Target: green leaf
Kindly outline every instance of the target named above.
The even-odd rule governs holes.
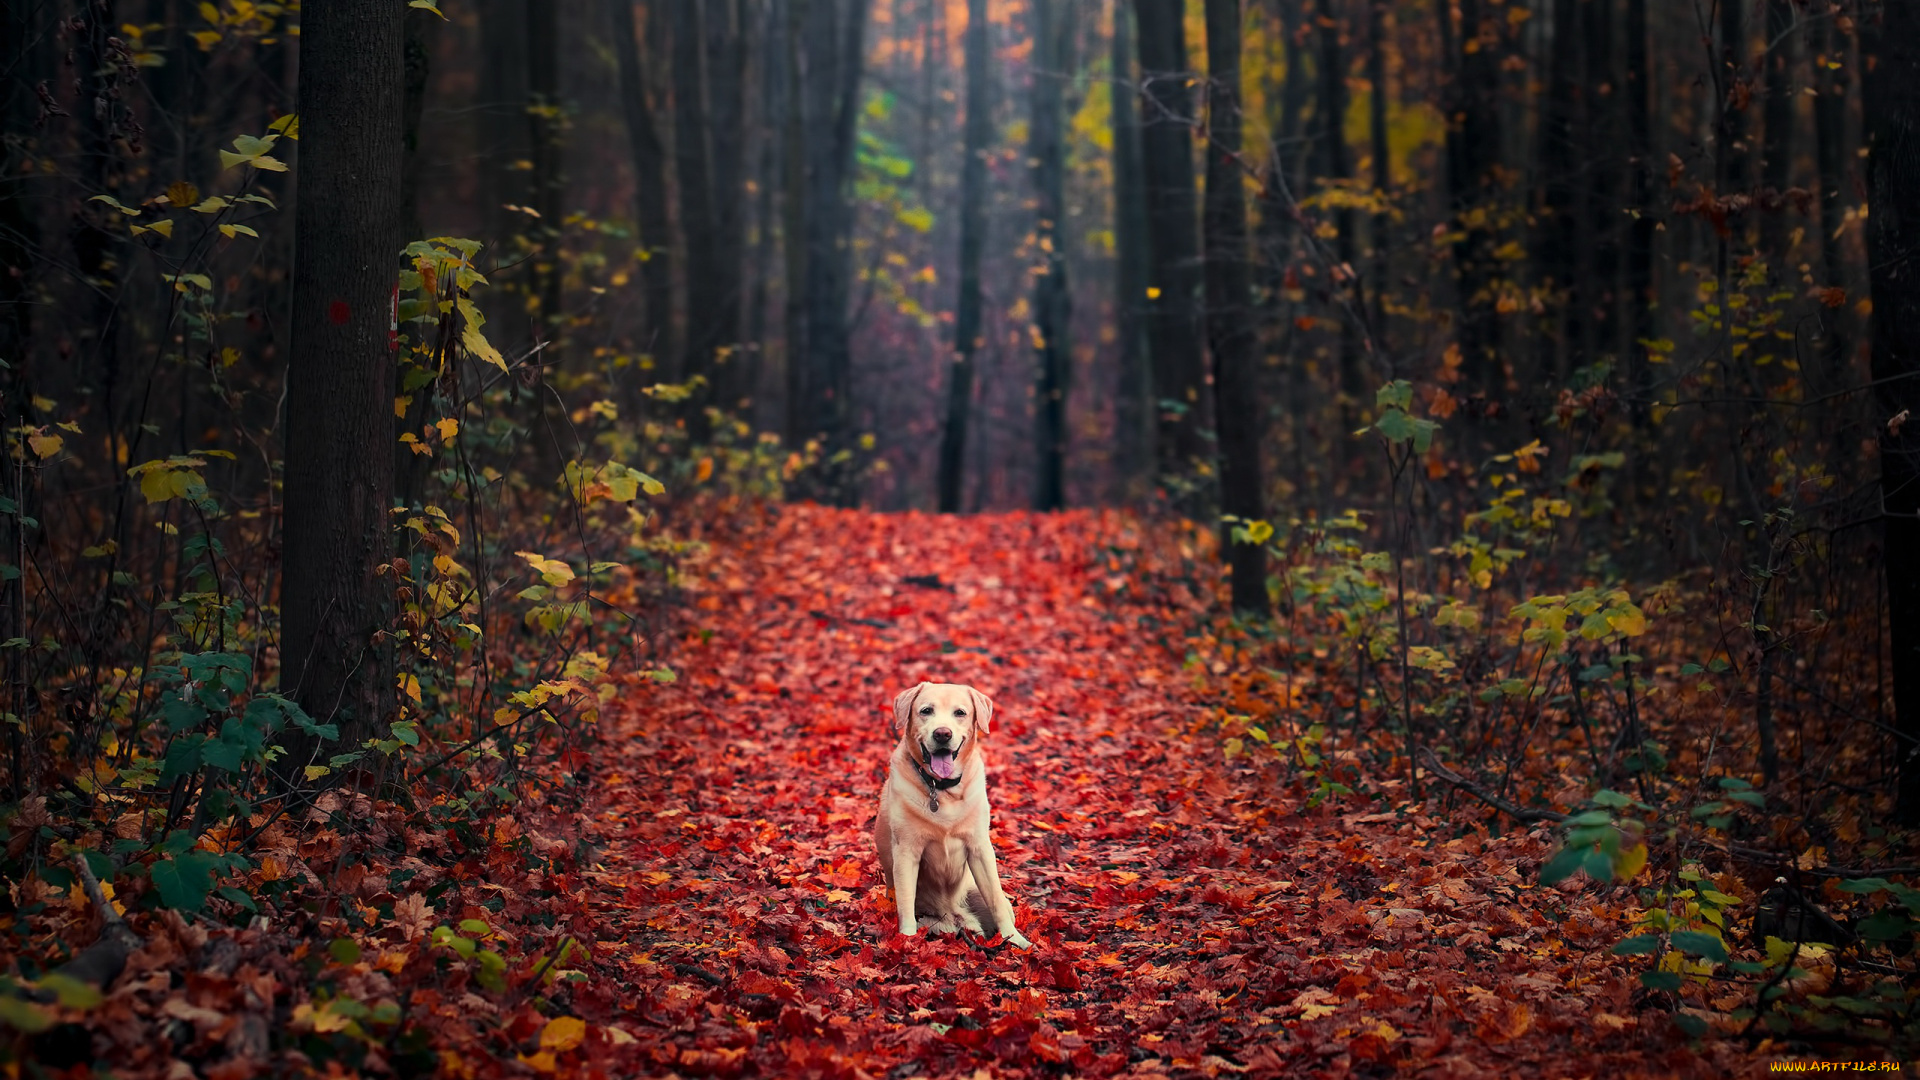
[[[1539,879],[1543,885],[1555,885],[1566,879],[1579,869],[1586,853],[1583,849],[1568,844],[1560,850],[1541,868]]]
[[[1675,991],[1679,989],[1682,980],[1678,973],[1665,971],[1650,971],[1639,974],[1639,979],[1646,988],[1659,991]]]
[[[1644,934],[1625,939],[1617,943],[1611,951],[1614,955],[1627,956],[1656,954],[1661,949],[1661,939],[1659,935]]]
[[[1693,931],[1675,931],[1671,936],[1671,941],[1674,948],[1686,954],[1696,956],[1718,963],[1724,963],[1728,958],[1724,943],[1715,935]]]
[[[341,937],[333,940],[329,946],[329,953],[336,963],[343,965],[351,965],[359,962],[363,953],[360,946],[354,939],[347,937]]]
[[[210,853],[202,851],[190,851],[172,858],[156,861],[150,871],[150,877],[159,891],[161,902],[165,907],[189,913],[197,913],[202,910],[213,886],[213,872],[217,858]]]
[[[1409,409],[1412,401],[1412,384],[1406,380],[1395,380],[1380,387],[1376,395],[1376,405],[1384,409],[1388,408]]]
[[[83,1010],[95,1007],[104,999],[99,989],[75,977],[56,971],[46,974],[38,983],[39,988],[53,992],[61,1006],[66,1008]]]
[[[26,1034],[36,1034],[46,1030],[54,1024],[56,1018],[52,1012],[34,1003],[0,992],[0,1022]]]
[[[1587,811],[1568,819],[1566,824],[1571,827],[1589,827],[1605,825],[1612,821],[1612,816],[1607,810],[1596,810]]]
[[[1673,1013],[1673,1022],[1687,1035],[1694,1038],[1698,1038],[1706,1034],[1709,1026],[1704,1019],[1691,1013],[1683,1012]]]

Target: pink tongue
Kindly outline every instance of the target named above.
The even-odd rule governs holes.
[[[953,778],[957,773],[955,756],[949,754],[939,754],[930,758],[930,769],[936,777],[943,779]]]

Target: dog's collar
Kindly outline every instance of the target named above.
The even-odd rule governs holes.
[[[932,775],[919,759],[910,757],[919,776],[931,791],[945,790],[958,785],[963,778],[960,774],[951,778],[941,779]]]

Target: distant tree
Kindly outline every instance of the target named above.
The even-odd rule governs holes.
[[[1258,344],[1254,330],[1241,144],[1241,0],[1206,0],[1205,15],[1208,79],[1205,205],[1204,209],[1206,321],[1219,439],[1222,512],[1249,523],[1265,519],[1261,443],[1263,413],[1258,376]],[[1230,528],[1223,530],[1223,545],[1231,572],[1232,605],[1236,612],[1264,617],[1269,611],[1264,541],[1234,542]]]
[[[740,337],[744,194],[742,190],[744,98],[742,88],[746,67],[746,14],[741,0],[673,0],[674,159],[677,167],[681,232],[685,239],[688,316],[683,374],[708,379],[708,388],[689,399],[688,424],[696,439],[707,435],[704,407],[711,403],[734,409],[742,390],[728,364]]]
[[[666,154],[649,95],[649,82],[634,16],[634,0],[605,0],[619,73],[620,99],[634,168],[636,209],[640,247],[649,254],[639,268],[650,350],[671,365],[679,362],[674,336],[673,287],[674,246],[670,238]]]
[[[1484,0],[1458,0],[1459,24],[1452,17],[1453,4],[1440,0],[1437,7],[1442,75],[1441,112],[1448,120],[1445,142],[1446,186],[1451,212],[1451,229],[1458,237],[1452,244],[1458,311],[1456,336],[1462,357],[1462,382],[1469,393],[1497,396],[1504,390],[1501,361],[1495,354],[1498,326],[1493,284],[1498,268],[1486,215],[1474,213],[1491,197],[1499,147],[1499,127],[1493,99],[1498,83],[1495,59],[1480,36],[1485,14]]]
[[[983,210],[986,191],[986,156],[992,128],[991,107],[991,53],[986,0],[968,0],[969,19],[963,40],[965,76],[965,113],[961,180],[958,291],[952,361],[948,371],[946,412],[937,476],[938,508],[943,513],[960,513],[964,486],[964,466],[974,380],[974,354],[980,344],[981,324],[980,264],[986,226]]]
[[[1318,0],[1319,76],[1316,141],[1321,157],[1318,173],[1329,182],[1340,183],[1353,178],[1353,157],[1346,137],[1345,120],[1348,108],[1347,54],[1342,42],[1345,28],[1333,0]],[[1361,314],[1356,304],[1341,321],[1337,372],[1342,428],[1350,428],[1357,418],[1364,391],[1358,345],[1361,329],[1353,323]],[[1333,211],[1332,218],[1337,234],[1334,242],[1335,260],[1341,267],[1353,268],[1356,252],[1354,212],[1344,200]]]
[[[1034,55],[1029,157],[1036,194],[1036,241],[1042,268],[1034,282],[1034,324],[1036,332],[1036,483],[1032,502],[1035,510],[1055,510],[1064,507],[1066,409],[1071,363],[1069,336],[1071,305],[1066,258],[1064,173],[1066,168],[1064,88],[1071,76],[1074,29],[1065,0],[1033,0]]]
[[[869,0],[789,0],[790,115],[788,129],[790,228],[788,243],[797,247],[788,288],[793,301],[788,331],[789,396],[787,434],[795,445],[817,438],[826,456],[823,470],[799,492],[850,506],[856,494],[845,461],[852,450],[851,371],[848,306],[852,276],[853,205],[850,201]]]
[[[1879,6],[1872,44],[1875,54],[1864,83],[1867,146],[1868,258],[1872,295],[1872,375],[1876,392],[1884,540],[1881,546],[1891,644],[1898,780],[1897,820],[1906,824],[1920,824],[1920,6],[1903,0],[1888,0]]]
[[[1154,459],[1154,417],[1151,365],[1143,318],[1148,272],[1147,212],[1143,184],[1131,0],[1113,0],[1111,7],[1111,109],[1113,140],[1112,158],[1115,253],[1114,275],[1118,373],[1115,406],[1115,465],[1120,496],[1130,502],[1144,495],[1151,481]]]
[[[394,346],[392,338],[401,220],[404,6],[387,0],[331,0],[307,8],[301,23],[299,192],[295,212],[291,353],[287,372],[281,659],[283,688],[320,721],[339,721],[343,745],[355,746],[387,719],[394,692],[393,649],[380,641],[390,613],[390,586],[377,572],[390,559],[394,428]]]
[[[1177,0],[1134,0],[1142,85],[1142,152],[1151,257],[1147,306],[1157,416],[1156,456],[1161,482],[1171,484],[1175,506],[1191,515],[1211,515],[1212,449],[1203,433],[1210,429],[1210,394],[1205,394],[1199,234],[1196,215],[1197,197],[1192,155],[1193,101],[1181,2]]]

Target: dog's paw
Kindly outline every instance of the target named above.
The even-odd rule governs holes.
[[[926,934],[930,935],[943,934],[958,934],[958,929],[952,921],[942,920],[927,925],[923,928]]]
[[[1005,941],[1022,950],[1029,950],[1033,947],[1032,942],[1016,930],[1011,930],[1005,936]]]

